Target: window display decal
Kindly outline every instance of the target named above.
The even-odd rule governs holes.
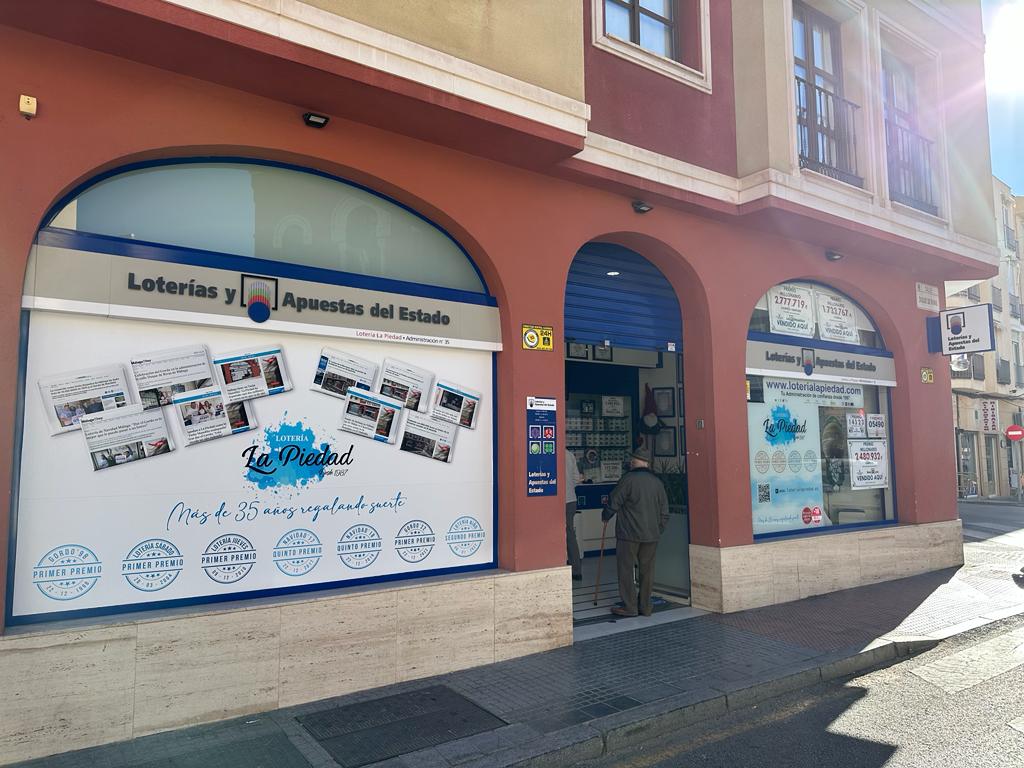
[[[395,442],[397,432],[398,418],[403,410],[403,403],[399,400],[376,394],[372,395],[353,388],[349,390],[339,425],[341,430],[389,444]]]
[[[527,449],[527,496],[552,496],[557,494],[557,458],[555,433],[556,427],[557,401],[553,398],[529,396],[526,403]]]
[[[857,328],[855,311],[852,302],[840,295],[818,289],[814,291],[815,295],[819,338],[824,340],[850,344],[859,344],[859,333]]]
[[[768,291],[768,309],[771,332],[793,336],[813,338],[815,330],[815,313],[812,289],[790,284],[779,284]]]
[[[438,381],[434,392],[433,407],[431,413],[433,417],[443,421],[457,424],[461,427],[471,429],[475,428],[478,416],[480,402],[482,397],[481,393],[473,391],[459,385],[444,381]]]
[[[818,406],[801,403],[785,403],[770,402],[748,404],[748,424],[753,522],[754,535],[830,525],[830,520],[821,512],[824,505],[821,473],[820,468]]]
[[[168,453],[173,449],[162,409],[145,411],[141,405],[135,404],[112,411],[83,416],[80,423],[93,466],[96,471]]]
[[[763,382],[765,399],[772,398],[780,401],[789,402],[801,401],[847,408],[864,408],[864,392],[863,385],[778,378],[764,377]]]
[[[282,393],[291,389],[292,385],[285,366],[283,353],[279,346],[234,351],[215,356],[213,362],[227,402],[239,402]]]
[[[139,392],[140,401],[146,409],[170,405],[176,395],[213,386],[213,377],[206,345],[194,345],[131,357],[131,367]]]
[[[875,413],[866,415],[866,437],[871,438],[886,438],[888,435],[887,423],[885,414],[880,414]]]
[[[888,488],[888,446],[886,440],[879,439],[875,440],[849,440],[850,478],[851,487],[856,490],[865,489],[881,489]]]
[[[406,414],[399,446],[399,450],[439,461],[445,463],[451,463],[453,457],[454,445],[458,430],[458,425],[437,420],[410,410]]]
[[[187,446],[253,429],[257,426],[250,404],[245,402],[228,403],[221,390],[215,387],[203,389],[173,396],[172,401],[179,425],[182,429]]]
[[[866,417],[861,413],[850,413],[846,415],[847,429],[847,435],[851,438],[864,438],[868,437],[866,426]]]
[[[233,403],[220,385],[173,394],[169,407],[144,409],[140,403],[85,416],[82,438],[51,438],[48,415],[38,407],[25,408],[10,616],[13,624],[169,602],[181,604],[415,574],[490,567],[494,561],[493,421],[475,392],[486,392],[493,382],[493,356],[476,350],[409,347],[399,357],[420,369],[449,371],[461,398],[472,398],[475,430],[459,429],[462,407],[444,422],[367,389],[351,388],[345,398],[323,397],[320,389],[291,388],[275,396]],[[128,375],[128,363],[139,349],[193,350],[242,350],[233,358],[281,349],[282,377],[313,381],[324,349],[321,336],[297,334],[260,346],[256,324],[244,329],[169,323],[160,324],[59,312],[34,314],[26,359],[26,381],[39,382],[61,361],[69,371],[89,371],[88,360],[101,359]],[[363,362],[364,382],[377,372],[392,345],[340,338],[328,355]],[[394,414],[368,422],[345,412],[353,399],[394,408]],[[554,421],[540,430],[540,459],[556,460]],[[432,537],[436,544],[406,548],[410,537]],[[60,563],[63,552],[86,553],[81,563]],[[62,483],[53,484],[52,466],[62,466]],[[346,417],[349,429],[372,438],[363,440],[338,425]],[[100,578],[101,563],[114,570],[114,576]],[[158,355],[165,370],[176,355]],[[116,416],[126,427],[110,431]],[[453,475],[439,464],[458,466]],[[57,581],[77,581],[64,590]]]
[[[434,374],[428,371],[392,358],[386,358],[381,368],[381,382],[378,391],[382,394],[403,402],[407,409],[424,412],[428,410],[428,403],[426,395],[430,392],[434,378]]]
[[[78,429],[80,420],[83,416],[125,407],[130,403],[127,379],[124,367],[120,365],[110,365],[60,374],[40,379],[38,384],[51,433],[54,435]]]
[[[324,347],[321,351],[311,389],[334,397],[343,398],[347,396],[348,390],[352,387],[368,391],[372,389],[377,374],[378,364],[335,349]]]

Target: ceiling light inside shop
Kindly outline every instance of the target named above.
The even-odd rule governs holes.
[[[610,271],[606,272],[607,276],[617,276],[621,275],[619,271]]]

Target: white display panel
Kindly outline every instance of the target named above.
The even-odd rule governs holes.
[[[275,332],[293,381],[312,381],[324,345],[377,363],[394,356],[433,373],[437,378],[462,382],[483,393],[474,430],[461,429],[451,462],[429,461],[393,445],[337,429],[346,401],[305,387],[245,402],[257,418],[258,428],[189,446],[169,408],[164,408],[175,451],[96,472],[80,431],[54,435],[39,397],[26,397],[20,473],[12,617],[20,617],[213,597],[491,564],[494,550],[492,355],[485,351],[435,348]],[[31,316],[25,389],[33,395],[41,378],[104,364],[125,365],[141,351],[205,344],[213,355],[258,345],[267,337],[258,330],[243,330],[34,311]],[[140,398],[131,381],[133,403]]]

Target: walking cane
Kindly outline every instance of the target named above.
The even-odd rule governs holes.
[[[608,521],[606,519],[603,523],[598,565],[593,604],[596,606],[598,602],[598,594],[601,583],[601,575],[605,543],[605,535]]]

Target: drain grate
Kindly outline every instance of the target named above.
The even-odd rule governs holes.
[[[428,688],[336,708],[300,717],[298,721],[342,768],[355,768],[501,727],[506,723],[446,686],[435,686]]]

